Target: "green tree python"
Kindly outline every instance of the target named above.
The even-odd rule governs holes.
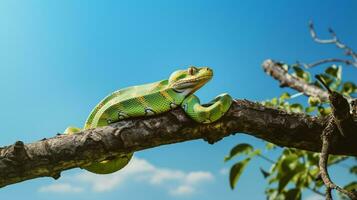
[[[114,122],[129,118],[141,116],[151,116],[169,111],[179,106],[181,106],[187,115],[195,121],[199,123],[211,123],[221,118],[227,111],[232,103],[232,99],[229,95],[225,93],[218,96],[208,104],[202,106],[198,97],[192,94],[209,81],[213,75],[212,69],[205,67],[190,67],[186,70],[177,70],[170,75],[169,79],[147,84],[130,87],[116,91],[106,97],[94,108],[85,122],[84,129],[89,129],[108,125]],[[111,159],[98,162],[94,162],[82,168],[97,174],[105,174],[112,173],[119,170],[128,164],[133,154],[133,153],[123,156],[117,156]],[[69,127],[65,130],[65,134],[74,134],[80,132],[81,128]]]

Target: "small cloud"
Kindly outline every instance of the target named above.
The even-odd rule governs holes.
[[[150,179],[150,183],[155,184],[160,184],[166,181],[173,180],[180,180],[184,179],[185,175],[185,173],[181,171],[177,170],[163,169],[155,169],[153,174],[152,175]]]
[[[189,195],[195,192],[195,189],[193,187],[186,185],[182,185],[174,189],[170,190],[170,194],[176,196]]]
[[[325,200],[325,197],[320,195],[314,194],[312,195],[307,197],[305,200]]]
[[[81,184],[86,183],[90,185],[92,191],[97,192],[102,192],[109,191],[113,189],[124,181],[124,177],[122,177],[119,175],[102,175],[94,174],[89,172],[85,172],[75,176],[75,180],[78,182],[83,183]]]
[[[69,182],[70,183],[57,184],[59,183],[40,188],[40,191],[54,192],[57,190],[68,191],[82,191],[86,188],[94,192],[105,192],[113,190],[128,182],[133,181],[149,184],[156,187],[160,187],[168,191],[169,194],[177,196],[182,195],[187,195],[195,193],[198,188],[201,187],[202,183],[213,180],[214,176],[210,172],[204,171],[196,171],[186,172],[181,170],[164,168],[157,167],[145,160],[133,157],[130,163],[126,167],[119,171],[111,174],[101,175],[96,174],[85,171],[71,177],[71,179],[62,178],[61,180]],[[71,185],[82,186],[75,188]]]
[[[53,184],[39,188],[39,192],[46,192],[63,193],[76,193],[84,191],[82,187],[77,187],[70,184],[62,183],[55,183],[57,184]]]
[[[229,169],[227,168],[223,168],[218,172],[223,175],[227,175],[229,171]]]
[[[85,171],[75,176],[75,179],[79,182],[84,183],[88,183],[91,185],[91,189],[95,192],[103,192],[112,190],[117,187],[130,177],[132,176],[136,176],[140,174],[144,174],[155,170],[155,167],[151,164],[145,160],[133,157],[133,158],[130,163],[126,167],[119,171],[111,174],[103,175],[96,174],[89,172]]]
[[[215,178],[214,177],[210,172],[201,171],[197,171],[195,172],[190,172],[184,175],[184,176],[181,181],[181,185],[180,183],[176,188],[170,190],[170,194],[175,196],[190,195],[196,192],[198,185],[199,185],[203,182],[211,181]]]
[[[191,172],[187,174],[185,178],[185,182],[188,184],[197,184],[204,181],[210,181],[214,179],[214,176],[209,172],[201,171],[197,171],[195,172]]]

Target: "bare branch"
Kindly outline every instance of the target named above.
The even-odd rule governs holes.
[[[323,181],[326,186],[326,199],[328,199],[332,200],[331,191],[333,189],[335,189],[351,198],[352,200],[356,200],[357,198],[357,194],[354,193],[350,191],[344,189],[332,182],[330,178],[327,170],[327,166],[329,151],[330,145],[333,135],[333,134],[337,128],[333,117],[331,117],[328,123],[328,124],[324,130],[322,136],[322,148],[320,156],[319,163],[320,174]]]
[[[339,48],[343,50],[344,50],[346,56],[351,56],[352,60],[347,60],[335,58],[324,59],[310,64],[304,64],[305,67],[308,68],[331,62],[338,62],[343,63],[347,65],[351,65],[355,67],[357,67],[357,53],[355,52],[349,47],[341,42],[340,41],[337,36],[333,29],[329,28],[329,32],[333,38],[329,39],[322,39],[318,38],[315,31],[313,22],[311,20],[309,23],[309,28],[310,34],[314,41],[318,43],[325,44],[334,44]]]
[[[280,82],[280,86],[283,87],[289,87],[303,93],[307,96],[314,96],[319,98],[323,101],[328,101],[328,93],[320,88],[314,85],[306,83],[305,81],[291,75],[285,70],[282,68],[282,64],[278,62],[269,59],[264,61],[262,65],[265,72],[272,77]]]
[[[309,68],[311,68],[322,64],[331,63],[343,63],[347,65],[353,65],[357,67],[356,63],[351,62],[353,61],[347,60],[336,58],[331,58],[327,59],[323,59],[309,64],[303,63],[297,63],[303,66],[308,69]]]
[[[332,112],[329,116],[326,127],[324,129],[321,136],[322,143],[322,147],[319,162],[320,175],[326,187],[326,199],[332,200],[331,191],[333,189],[335,189],[342,193],[346,195],[353,200],[357,200],[357,193],[350,191],[344,189],[333,183],[330,178],[327,169],[328,159],[330,146],[334,139],[340,135],[346,137],[349,135],[355,135],[356,126],[354,122],[353,118],[350,112],[350,107],[348,101],[340,94],[336,92],[330,90],[321,78],[318,75],[316,78],[328,89],[329,93],[329,99],[332,110]]]
[[[213,143],[238,132],[242,132],[275,144],[281,146],[290,147],[318,152],[321,150],[321,144],[320,136],[325,124],[325,118],[314,117],[304,114],[289,113],[284,111],[270,108],[245,100],[236,100],[223,118],[213,124],[200,124],[193,121],[179,108],[157,116],[124,120],[105,127],[86,130],[81,133],[72,135],[61,135],[24,145],[20,140],[13,145],[0,148],[0,187],[38,177],[48,177],[59,178],[62,171],[73,168],[86,166],[94,161],[100,161],[112,156],[116,156],[168,144],[177,143],[191,140],[200,139]],[[357,150],[355,146],[356,136],[338,137],[328,152],[332,154],[357,156]]]

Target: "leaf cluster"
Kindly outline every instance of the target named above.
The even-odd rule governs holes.
[[[260,149],[256,149],[248,143],[239,144],[232,148],[228,156],[224,157],[226,162],[236,157],[241,156],[241,160],[237,162],[231,167],[229,179],[231,188],[234,189],[237,185],[239,179],[244,170],[252,159],[259,158],[269,161],[271,164],[270,170],[259,169],[268,183],[265,192],[268,200],[278,200],[282,199],[300,200],[302,197],[302,192],[307,189],[318,194],[325,195],[322,189],[323,185],[322,181],[317,179],[319,172],[318,165],[319,153],[310,152],[302,150],[287,148],[281,149],[270,143],[265,144],[268,151],[280,151],[280,155],[275,162],[271,160],[262,154]],[[304,112],[309,114],[328,115],[331,111],[328,102],[323,102],[317,97],[310,96],[306,99],[306,103],[301,103],[291,102],[298,95],[291,95],[285,91],[280,96],[262,102],[263,105],[286,110],[289,112]],[[342,79],[342,66],[333,65],[325,69],[323,73],[319,74],[324,80],[330,89],[339,92],[347,97],[355,96],[357,92],[357,87],[355,83],[349,81],[345,82]],[[311,74],[296,64],[290,66],[286,64],[280,66],[291,74],[307,83],[312,84],[324,89],[317,80],[313,80]],[[328,166],[337,165],[350,158],[345,156],[330,156]],[[353,176],[357,175],[357,164],[347,169]],[[353,181],[344,187],[348,189],[357,189],[357,182]]]

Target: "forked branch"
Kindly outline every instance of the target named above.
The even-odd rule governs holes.
[[[324,59],[308,64],[300,63],[306,68],[311,68],[322,64],[329,63],[342,63],[347,65],[351,65],[355,67],[357,67],[357,53],[352,50],[353,49],[349,47],[340,41],[333,29],[329,28],[328,30],[331,35],[331,39],[322,39],[318,38],[316,32],[314,28],[314,24],[311,20],[309,23],[309,29],[311,36],[315,42],[322,44],[334,44],[339,48],[343,50],[344,50],[345,55],[349,56],[352,58],[351,60],[347,59],[331,58]]]

